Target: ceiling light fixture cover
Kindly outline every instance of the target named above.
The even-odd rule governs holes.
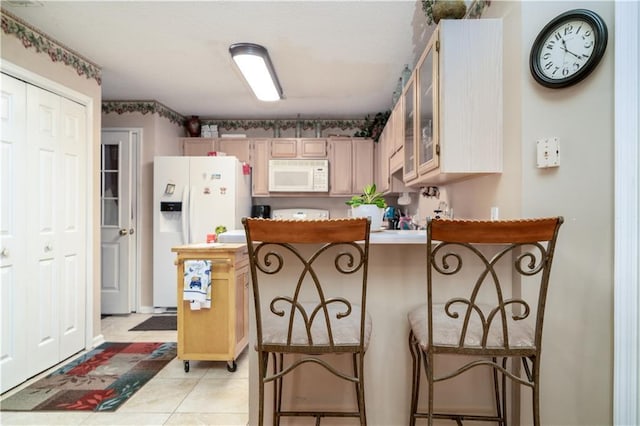
[[[229,52],[249,85],[258,99],[262,101],[276,101],[283,98],[283,92],[269,56],[267,49],[260,45],[249,43],[236,43],[229,46]]]

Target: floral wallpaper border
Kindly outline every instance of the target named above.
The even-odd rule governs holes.
[[[210,119],[202,118],[201,123],[205,125],[217,125],[219,129],[230,130],[239,130],[260,129],[267,130],[274,129],[284,130],[296,128],[299,126],[302,130],[321,129],[360,130],[365,123],[365,120],[350,119],[352,120],[328,119],[302,120],[292,119],[253,120],[249,119]],[[181,115],[162,104],[154,100],[147,101],[102,101],[102,113],[106,114],[113,113],[120,114],[130,113],[155,114],[168,119],[173,123],[181,126],[184,125],[187,118]]]
[[[33,47],[39,53],[46,53],[53,62],[61,62],[68,66],[73,67],[80,76],[84,75],[89,79],[93,78],[100,86],[102,82],[102,71],[100,67],[63,45],[51,39],[39,31],[3,9],[0,9],[1,15],[1,24],[3,33],[14,36],[20,40],[25,48]]]
[[[180,126],[184,125],[185,119],[183,116],[162,104],[154,100],[147,101],[102,101],[102,114],[116,113],[120,115],[127,113],[131,113],[138,112],[144,115],[149,114],[156,114],[161,117],[166,118],[171,122]]]
[[[309,130],[318,128],[323,129],[358,130],[364,125],[364,120],[315,119],[317,120],[290,119],[256,120],[246,120],[202,119],[202,124],[208,125],[215,124],[220,128],[227,130],[238,130],[261,129],[265,130],[274,129],[285,130],[299,127],[302,130]]]

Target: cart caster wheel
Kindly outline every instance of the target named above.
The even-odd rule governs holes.
[[[237,365],[235,361],[231,361],[227,362],[227,370],[230,372],[235,372],[237,368]]]
[[[188,373],[190,369],[190,365],[189,361],[184,361],[184,370],[187,374]]]

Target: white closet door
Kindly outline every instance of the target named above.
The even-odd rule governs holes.
[[[26,126],[26,83],[4,74],[0,74],[0,197],[0,282],[1,290],[0,301],[1,305],[0,368],[0,391],[3,392],[28,378],[26,366],[28,316],[26,311],[27,301],[27,285],[37,285],[36,277],[31,276],[27,263],[27,247],[25,243],[27,230],[27,207],[25,185],[27,173]]]
[[[29,226],[27,245],[29,257],[29,266],[22,279],[27,280],[28,308],[30,315],[27,323],[29,360],[28,365],[31,373],[35,374],[59,362],[60,287],[60,271],[63,252],[58,227],[63,203],[58,201],[61,197],[65,197],[64,184],[60,180],[60,164],[56,160],[60,143],[60,108],[61,100],[59,96],[34,86],[27,86],[27,125],[28,155],[26,188],[28,209],[27,214]]]
[[[86,152],[87,138],[86,131],[85,107],[67,99],[61,98],[61,131],[57,150],[60,174],[56,178],[59,196],[54,198],[54,203],[60,212],[56,220],[60,261],[60,285],[58,294],[60,321],[60,359],[66,358],[83,349],[85,336],[86,278],[86,255],[85,251],[86,225],[87,184],[85,178],[87,165]]]
[[[0,182],[1,186],[0,227],[1,244],[0,249],[1,321],[0,372],[2,393],[85,348],[87,270],[86,240],[87,202],[87,135],[85,107],[55,94],[1,73]]]

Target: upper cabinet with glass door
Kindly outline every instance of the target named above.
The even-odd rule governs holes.
[[[438,78],[437,76],[438,52],[436,48],[437,44],[437,37],[432,37],[428,44],[416,67],[417,83],[416,81],[417,95],[417,111],[419,112],[416,117],[417,121],[416,126],[416,144],[418,173],[422,175],[438,167],[438,124],[435,115],[438,100],[437,87]]]
[[[414,72],[405,87],[401,99],[403,103],[403,131],[404,149],[403,176],[403,181],[409,181],[417,177],[415,150],[415,113],[416,109],[415,96],[415,72]]]
[[[415,164],[405,161],[405,167],[409,167],[410,173],[405,168],[404,179],[405,183],[412,186],[422,186],[426,184],[440,184],[485,174],[502,173],[502,117],[503,113],[502,84],[502,22],[496,19],[464,19],[460,20],[441,20],[418,63],[415,72],[415,119],[411,130],[411,123],[405,123],[405,130],[410,129],[413,133],[412,141],[405,132],[405,159],[415,158]],[[411,95],[405,98],[405,108]],[[409,148],[414,153],[406,153]]]

